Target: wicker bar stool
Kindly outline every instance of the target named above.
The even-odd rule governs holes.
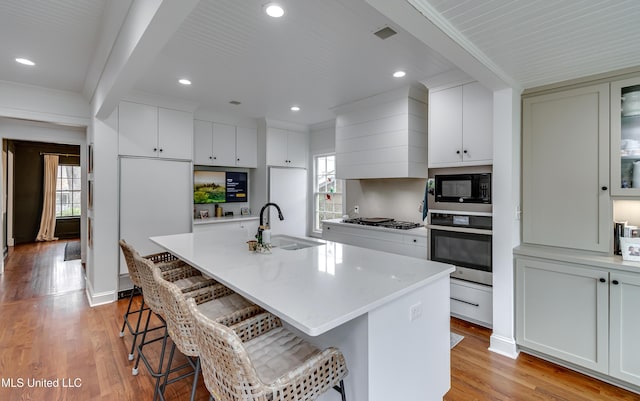
[[[343,401],[346,399],[343,379],[348,373],[344,357],[340,351],[332,346],[322,351],[282,327],[280,319],[269,313],[264,313],[236,323],[238,319],[232,315],[214,320],[209,319],[198,309],[194,300],[188,299],[187,304],[193,316],[196,327],[196,340],[200,353],[204,380],[212,398],[218,401],[282,401],[313,400],[331,388],[340,392]]]
[[[176,285],[163,279],[158,269],[154,271],[154,278],[157,282],[165,316],[168,332],[173,342],[159,395],[163,401],[166,385],[193,375],[193,381],[190,401],[194,401],[200,369],[199,349],[196,343],[194,323],[186,303],[188,298],[193,299],[202,313],[210,319],[214,319],[234,313],[236,319],[242,320],[264,312],[262,308],[258,307],[226,287],[220,288],[214,286],[187,293],[183,293]],[[188,363],[172,368],[173,359],[176,347],[186,356]],[[189,367],[193,368],[186,373],[169,380],[169,375]]]
[[[137,347],[138,354],[132,372],[133,376],[138,374],[138,366],[141,359],[152,377],[156,379],[154,394],[154,401],[156,398],[159,390],[160,380],[162,376],[162,369],[168,333],[166,326],[164,309],[159,293],[158,286],[153,276],[153,270],[161,270],[153,264],[150,260],[142,258],[137,252],[133,252],[133,257],[137,268],[144,297],[146,303],[150,308],[142,334],[141,340]],[[199,274],[193,267],[186,265],[186,266],[165,271],[160,273],[164,280],[170,281],[180,288],[181,291],[186,292],[195,291],[207,287],[215,286],[219,288],[225,287],[211,279],[206,278]],[[159,360],[158,368],[154,369],[151,365],[149,359],[145,356],[143,351],[145,346],[158,341],[162,341],[162,345]],[[161,327],[165,329],[162,336],[147,341],[148,330],[152,312],[153,312],[161,321]]]
[[[141,334],[140,328],[143,312],[150,309],[144,305],[144,297],[141,301],[140,308],[136,310],[131,310],[133,300],[135,295],[142,295],[142,290],[139,276],[137,268],[133,259],[135,249],[123,239],[120,239],[119,244],[124,256],[130,278],[133,284],[133,288],[130,294],[127,309],[123,316],[123,323],[119,335],[124,338],[126,327],[133,338],[131,349],[127,359],[134,360],[134,352],[138,335]],[[142,257],[153,262],[160,270],[165,271],[185,266],[186,263],[178,259],[169,252],[163,252],[144,256]],[[129,318],[129,315],[136,315],[135,330]]]

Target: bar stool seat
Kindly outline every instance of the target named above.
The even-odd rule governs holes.
[[[232,315],[213,320],[201,313],[193,300],[187,300],[187,304],[193,316],[196,327],[196,340],[199,348],[203,374],[206,386],[215,401],[286,401],[313,400],[331,388],[340,392],[343,401],[347,398],[343,380],[348,373],[344,356],[337,348],[331,347],[321,350],[282,327],[280,319],[267,312],[240,321]]]

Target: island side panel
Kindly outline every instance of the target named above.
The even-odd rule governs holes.
[[[368,313],[369,375],[369,401],[378,401],[399,400],[408,401],[441,400],[450,387],[450,327],[449,276],[447,275],[427,285]],[[410,317],[411,308],[419,304],[421,308],[421,314],[412,321]]]
[[[322,349],[332,346],[338,348],[344,355],[349,373],[345,379],[346,399],[350,401],[369,401],[368,366],[368,316],[366,314],[349,321],[333,329],[318,336],[309,336],[283,321],[283,325],[301,337]],[[332,389],[320,396],[316,401],[341,401],[340,394]]]

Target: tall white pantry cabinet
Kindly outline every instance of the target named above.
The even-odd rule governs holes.
[[[610,160],[610,123],[610,111],[620,104],[620,93],[614,94],[615,83],[601,81],[548,90],[523,96],[522,145],[522,244],[515,249],[516,341],[521,350],[549,358],[569,367],[640,393],[640,315],[636,312],[640,301],[640,270],[637,263],[623,261],[621,257],[612,255],[613,240],[612,185],[620,184],[610,182],[610,163],[620,163],[620,159]]]
[[[148,254],[160,251],[159,247],[148,240],[149,236],[174,234],[191,231],[193,203],[192,197],[193,113],[186,111],[170,109],[138,103],[121,101],[118,108],[119,178],[119,238],[124,239],[131,244],[142,254]],[[125,278],[128,272],[124,258],[120,255],[120,291],[131,286]]]

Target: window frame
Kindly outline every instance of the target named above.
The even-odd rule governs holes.
[[[318,184],[317,180],[318,178],[318,159],[334,156],[334,166],[335,162],[336,152],[330,152],[326,153],[313,154],[312,158],[312,195],[311,199],[312,217],[310,233],[315,236],[322,236],[322,228],[315,228],[320,225],[320,218],[319,201],[318,196],[327,196],[325,195],[331,192],[317,192]],[[341,212],[333,218],[340,218],[344,213],[346,201],[345,196],[345,190],[346,180],[335,178],[336,184],[336,188],[341,187],[343,192],[334,192],[330,194],[336,195],[336,194],[341,196]],[[341,184],[337,185],[339,181]]]
[[[67,164],[59,163],[56,180],[56,211],[55,216],[56,220],[70,219],[75,218],[81,218],[82,212],[82,170],[80,165],[74,164]],[[65,202],[64,205],[70,205],[72,212],[77,209],[79,214],[63,215],[59,214],[58,209],[62,210],[63,203],[58,201],[59,197],[63,192],[66,193],[70,193],[71,198],[71,202]],[[61,172],[63,167],[72,167],[71,185],[71,189],[58,189],[62,179]],[[75,189],[73,183],[76,178],[79,183],[79,188]],[[79,202],[74,202],[73,200],[75,192],[79,197]],[[74,170],[77,170],[77,177]],[[78,208],[73,208],[75,204]],[[69,177],[65,178],[69,180]]]

